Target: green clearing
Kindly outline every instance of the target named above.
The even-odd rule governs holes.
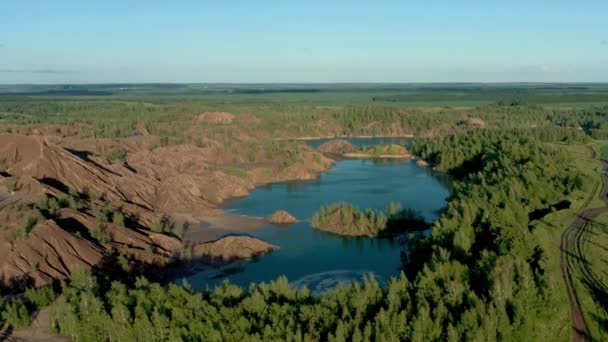
[[[608,212],[599,215],[587,225],[582,233],[580,246],[583,256],[583,261],[586,266],[585,273],[577,278],[575,284],[580,303],[584,313],[587,324],[593,338],[597,341],[602,341],[608,339],[608,243]],[[597,141],[592,144],[596,150],[600,159],[607,160],[608,141]],[[601,185],[586,208],[597,208],[602,207],[606,204],[600,199],[601,191]],[[600,162],[595,170],[602,170],[603,166]],[[602,181],[597,177],[598,184]]]
[[[566,294],[565,284],[560,271],[561,241],[562,233],[567,226],[574,221],[578,213],[586,208],[600,207],[604,203],[597,197],[601,186],[598,171],[601,170],[602,165],[599,161],[591,159],[588,145],[556,145],[554,146],[568,152],[571,157],[571,166],[577,169],[587,181],[582,189],[574,191],[567,199],[571,202],[570,208],[554,212],[532,223],[535,228],[534,233],[545,253],[547,268],[551,270],[551,275],[547,277],[548,286],[551,290],[555,301],[554,306],[555,313],[552,324],[544,325],[538,328],[546,331],[546,337],[553,340],[567,341],[570,337],[571,329],[569,303]],[[581,305],[585,311],[591,308],[584,300]],[[583,293],[581,289],[576,289],[580,299]],[[592,337],[597,335],[592,333]]]
[[[582,303],[584,303],[585,317],[592,334],[599,341],[608,339],[608,230],[608,212],[602,214],[592,221],[584,235],[584,251],[585,259],[595,279],[595,282],[584,284],[580,284],[580,288],[585,289],[581,298]]]

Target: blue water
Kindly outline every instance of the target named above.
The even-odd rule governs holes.
[[[355,146],[360,147],[366,146],[370,146],[382,144],[396,144],[400,145],[409,146],[413,140],[413,138],[399,137],[372,137],[368,138],[338,138],[348,141]],[[318,148],[322,144],[329,141],[336,139],[334,138],[321,138],[323,139],[306,140],[304,142],[313,148]]]
[[[224,209],[233,213],[256,217],[266,216],[280,209],[286,210],[301,221],[287,227],[277,227],[270,225],[249,234],[281,248],[256,260],[231,265],[223,269],[207,270],[192,275],[187,279],[196,288],[212,287],[226,279],[238,285],[247,286],[251,283],[272,280],[284,274],[294,286],[306,286],[314,292],[322,292],[340,282],[360,279],[367,274],[372,274],[382,282],[400,273],[400,252],[403,247],[396,241],[385,239],[342,237],[312,229],[307,221],[322,205],[343,200],[360,207],[383,209],[391,202],[400,202],[403,206],[418,209],[428,221],[433,221],[437,218],[441,209],[445,206],[449,191],[446,186],[427,169],[418,166],[410,160],[400,161],[374,162],[367,160],[344,160],[337,163],[329,172],[325,173],[316,181],[272,184],[255,190],[249,196],[227,203]]]

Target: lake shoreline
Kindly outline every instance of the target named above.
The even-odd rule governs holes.
[[[313,275],[324,274],[314,286],[318,286],[322,283],[332,282],[359,269],[366,269],[378,277],[387,279],[396,274],[394,270],[400,268],[399,257],[402,247],[400,235],[385,238],[341,236],[316,229],[310,225],[309,220],[320,204],[343,200],[347,200],[357,206],[381,209],[393,201],[404,203],[422,211],[429,220],[436,220],[436,211],[442,206],[450,191],[429,173],[408,158],[393,159],[397,162],[368,163],[365,158],[341,159],[329,170],[320,174],[320,178],[315,180],[277,182],[269,186],[256,187],[249,195],[223,203],[221,209],[226,212],[205,222],[202,231],[210,228],[217,233],[248,235],[279,247],[279,249],[252,261],[243,261],[222,267],[215,267],[207,265],[184,265],[180,276],[186,276],[189,282],[197,288],[214,287],[226,279],[237,285],[248,286],[251,282],[258,283],[272,280],[283,274],[296,283]],[[276,210],[286,210],[297,218],[298,222],[288,227],[277,227],[263,219]],[[180,275],[171,281],[179,281]]]
[[[359,153],[346,153],[341,155],[346,158],[361,159],[410,159],[414,156],[410,153],[406,154],[379,154]]]
[[[382,136],[365,135],[351,136],[309,136],[289,138],[273,138],[273,140],[282,141],[305,141],[329,139],[401,139],[399,138],[408,139],[412,139],[417,137],[413,134],[404,134],[406,135]]]

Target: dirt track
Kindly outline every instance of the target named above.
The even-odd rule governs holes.
[[[578,277],[589,291],[603,287],[585,259],[584,252],[584,248],[586,237],[591,220],[604,212],[608,211],[608,175],[601,175],[601,188],[600,195],[604,203],[604,207],[588,209],[581,212],[574,221],[564,232],[561,239],[561,267],[567,291],[570,307],[572,322],[572,341],[590,341],[592,340],[574,285],[575,277]],[[590,196],[581,208],[586,208],[595,195],[600,184],[598,183]],[[596,157],[595,151],[591,149],[592,158]],[[605,163],[603,167],[608,168],[608,163]],[[596,298],[594,297],[598,306]]]

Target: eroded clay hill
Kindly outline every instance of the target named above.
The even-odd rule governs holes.
[[[114,141],[74,140],[63,142],[63,147],[53,143],[48,137],[7,134],[0,136],[0,281],[4,287],[40,286],[65,277],[82,267],[88,268],[107,263],[109,259],[122,258],[122,267],[128,270],[136,264],[164,265],[177,257],[201,258],[208,262],[219,261],[224,262],[261,255],[275,248],[256,239],[241,236],[220,238],[216,241],[200,244],[183,241],[184,224],[196,224],[199,218],[223,213],[218,207],[227,198],[246,195],[254,187],[265,182],[295,179],[311,179],[332,165],[332,161],[305,146],[297,146],[283,158],[275,158],[271,161],[259,161],[255,155],[248,164],[233,166],[218,156],[228,154],[219,143],[202,147],[186,144],[150,148],[148,142],[158,140],[158,137],[144,136]],[[117,148],[124,150],[118,162],[110,160],[106,153]]]

